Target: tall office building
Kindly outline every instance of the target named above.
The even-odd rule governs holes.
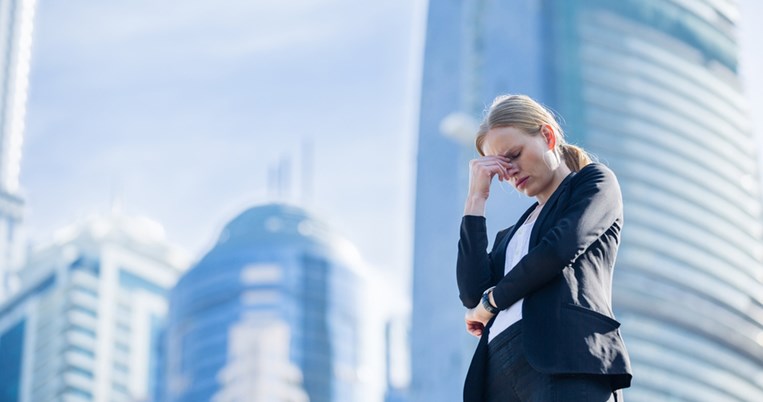
[[[385,402],[409,402],[408,390],[410,381],[410,366],[409,362],[410,348],[408,344],[410,337],[409,323],[410,317],[397,316],[389,319],[385,326],[385,346],[386,385]]]
[[[23,233],[21,229],[22,213],[24,203],[18,190],[22,142],[23,139],[32,36],[36,0],[0,0],[0,303],[13,286],[12,277],[23,262]]]
[[[150,221],[116,214],[108,217],[95,218],[63,230],[52,243],[34,250],[21,274],[22,290],[0,305],[0,400],[11,402],[62,401],[145,401],[150,397],[157,374],[157,351],[160,333],[167,310],[167,294],[190,260],[181,250],[165,244],[161,227]]]
[[[418,402],[450,402],[461,401],[462,382],[478,340],[466,332],[463,318],[465,310],[459,299],[455,276],[455,266],[459,227],[468,188],[468,160],[478,157],[473,141],[476,125],[484,109],[496,95],[509,92],[543,95],[545,69],[541,59],[542,48],[540,4],[535,1],[489,2],[483,1],[450,1],[432,0],[429,4],[420,111],[416,191],[413,275],[412,356],[411,400]],[[492,188],[488,209],[488,228],[491,233],[511,224],[531,202],[522,198],[506,182]]]
[[[214,247],[182,278],[172,292],[170,314],[166,335],[166,355],[163,363],[165,388],[157,399],[170,402],[248,400],[237,397],[255,391],[266,400],[288,402],[329,402],[380,401],[384,384],[373,386],[364,373],[368,371],[367,352],[374,350],[365,334],[365,323],[375,310],[364,301],[365,274],[359,255],[351,244],[331,232],[326,225],[310,216],[300,208],[284,204],[268,204],[247,209],[226,225]]]
[[[422,88],[414,251],[413,392],[415,401],[457,401],[475,341],[464,341],[463,308],[458,303],[454,272],[458,227],[468,180],[467,161],[475,156],[468,120],[481,118],[481,109],[500,93],[527,93],[562,114],[569,141],[583,146],[614,170],[621,182],[625,207],[625,227],[614,280],[614,308],[633,361],[634,383],[625,395],[629,401],[720,401],[763,400],[763,238],[757,152],[739,82],[735,32],[739,14],[735,1],[722,0],[602,0],[440,1],[430,1]],[[490,237],[514,220],[519,212],[514,196],[505,201],[501,190],[493,187],[487,213]]]

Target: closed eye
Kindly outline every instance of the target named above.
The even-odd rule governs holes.
[[[513,160],[519,157],[521,153],[522,152],[516,152],[516,153],[509,155],[511,154],[505,154],[504,156],[509,159],[512,160]]]

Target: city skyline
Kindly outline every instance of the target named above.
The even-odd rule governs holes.
[[[74,3],[64,6],[42,1],[38,6],[26,140],[20,182],[26,193],[30,236],[35,242],[53,235],[54,230],[90,213],[110,209],[115,200],[131,213],[148,216],[162,223],[170,241],[184,245],[196,258],[210,249],[222,224],[249,206],[272,199],[267,190],[268,171],[288,154],[293,162],[291,174],[297,184],[303,168],[299,160],[304,139],[313,143],[314,157],[313,209],[357,245],[368,264],[396,286],[398,309],[407,310],[412,258],[413,161],[418,150],[414,144],[424,22],[424,2],[387,5],[382,18],[341,1],[299,3],[310,7],[292,16],[276,3],[231,7],[241,15],[236,17],[201,2],[191,3],[188,12],[157,17],[147,3],[135,8],[103,5],[83,11]],[[760,116],[759,74],[760,54],[747,51],[755,36],[744,30],[741,35],[743,76],[751,103],[751,117]],[[321,10],[336,16],[311,22],[296,32],[281,29],[279,22],[291,29]],[[257,15],[263,27],[253,42],[247,16]],[[80,27],[82,19],[94,22],[104,34],[96,38]],[[391,57],[368,58],[353,54],[369,48]],[[741,13],[751,20],[761,5],[743,1],[753,11]],[[394,23],[406,18],[407,28],[392,36]],[[474,99],[474,109],[491,99]],[[190,42],[206,44],[199,52]]]
[[[300,1],[288,7],[276,1],[257,2],[231,1],[218,6],[194,0],[182,8],[174,4],[157,5],[144,0],[132,4],[94,5],[78,0],[65,5],[38,0],[27,129],[21,162],[21,186],[32,245],[43,243],[61,228],[119,205],[131,214],[147,216],[161,223],[170,242],[180,244],[196,259],[211,250],[224,224],[251,206],[279,200],[289,201],[313,211],[360,248],[363,259],[397,296],[388,310],[407,310],[411,278],[416,145],[419,95],[427,1],[393,1],[374,9],[343,0]],[[763,36],[763,28],[753,26],[756,16],[763,16],[763,4],[741,0],[742,76],[759,149],[763,149],[763,54],[754,50],[755,38]],[[291,184],[285,195],[276,195],[271,182],[276,165]],[[477,97],[470,106],[476,110],[491,100]],[[308,194],[301,193],[301,181],[310,179]],[[512,203],[520,198],[504,185]],[[455,263],[442,269],[454,276]]]
[[[415,142],[426,1],[386,3],[373,10],[340,0],[306,1],[287,7],[277,2],[259,2],[255,5],[232,1],[216,8],[199,1],[188,3],[186,12],[171,12],[172,5],[157,6],[149,2],[93,6],[80,1],[63,5],[42,0],[38,4],[25,143],[23,147],[21,186],[27,199],[26,218],[32,242],[51,237],[55,230],[94,212],[106,212],[117,199],[128,212],[148,216],[164,225],[168,238],[198,257],[210,248],[222,224],[250,205],[273,200],[267,190],[268,170],[288,154],[293,162],[294,189],[298,188],[300,148],[305,138],[314,144],[313,199],[309,206],[358,246],[368,262],[406,293],[410,283]],[[763,86],[761,54],[750,49],[761,29],[744,21],[763,14],[763,6],[752,1],[742,1],[742,71],[755,117],[763,112]],[[373,48],[384,57],[355,57]],[[338,108],[323,108],[330,98]],[[82,20],[95,24],[85,30]],[[252,96],[252,92],[269,94],[265,97]]]

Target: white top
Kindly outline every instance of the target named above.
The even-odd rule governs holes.
[[[539,213],[543,205],[538,205],[533,212],[529,215],[524,223],[517,230],[507,245],[504,274],[508,274],[515,265],[528,253],[530,236],[533,227]],[[522,310],[523,298],[508,308],[499,312],[489,331],[488,342],[507,328],[518,321],[522,318]]]

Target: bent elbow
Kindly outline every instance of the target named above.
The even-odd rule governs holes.
[[[473,308],[480,304],[484,291],[492,285],[491,281],[489,277],[485,277],[481,280],[477,280],[472,276],[464,275],[459,277],[458,283],[459,297],[463,305],[467,308]]]
[[[459,293],[459,297],[463,305],[468,308],[474,308],[481,302],[482,292],[489,286],[483,286],[482,283],[475,281],[467,275],[460,275],[457,282]]]
[[[475,307],[481,302],[482,294],[481,292],[470,292],[461,292],[459,296],[462,303],[465,307],[470,309]]]

